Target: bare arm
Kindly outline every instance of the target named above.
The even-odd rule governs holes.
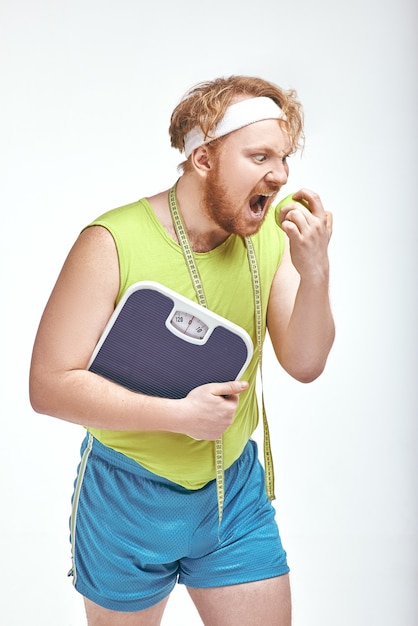
[[[282,227],[288,238],[283,260],[276,274],[270,295],[267,320],[269,332],[277,358],[287,372],[301,382],[310,382],[319,376],[323,370],[334,339],[335,331],[329,298],[329,274],[328,245],[332,230],[332,216],[324,211],[320,199],[314,192],[304,189],[294,194],[294,198],[308,203],[309,210],[298,202],[293,202],[282,209],[280,216]]]
[[[247,388],[246,383],[235,382],[202,386],[190,393],[185,399],[175,400],[151,397],[136,393],[86,370],[92,352],[114,308],[119,286],[119,269],[116,249],[112,236],[103,227],[90,227],[81,234],[68,255],[43,314],[34,345],[30,373],[30,400],[35,411],[81,425],[110,430],[157,430],[183,433],[201,439],[216,439],[231,424],[238,401],[238,394]]]

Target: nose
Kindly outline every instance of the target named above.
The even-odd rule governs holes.
[[[283,186],[287,181],[289,173],[289,168],[287,162],[281,159],[274,163],[274,167],[268,171],[265,177],[266,182],[276,185]]]

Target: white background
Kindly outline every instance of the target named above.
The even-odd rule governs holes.
[[[292,175],[283,195],[305,185],[318,191],[336,223],[330,250],[332,265],[332,297],[338,335],[326,372],[318,381],[303,387],[283,373],[266,347],[264,375],[278,486],[277,514],[292,573],[294,626],[414,626],[418,623],[417,522],[417,335],[416,331],[417,129],[417,10],[413,0],[353,0],[347,3],[328,0],[261,0],[249,2],[179,0],[142,3],[136,0],[3,0],[1,7],[1,62],[0,171],[2,306],[1,345],[2,357],[1,394],[2,402],[0,555],[1,623],[7,626],[83,626],[83,603],[65,575],[70,565],[67,519],[82,429],[32,412],[28,402],[27,381],[32,344],[42,310],[66,255],[81,228],[103,211],[166,188],[176,179],[180,156],[169,147],[168,127],[171,111],[185,91],[196,82],[230,74],[256,74],[288,88],[295,87],[305,107],[307,142],[303,156],[291,158]],[[199,620],[184,589],[178,588],[172,595],[163,624],[169,626],[199,625]]]

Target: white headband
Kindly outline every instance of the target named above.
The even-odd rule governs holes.
[[[184,152],[187,159],[196,148],[202,145],[210,142],[229,133],[256,122],[268,119],[287,119],[280,107],[270,97],[255,97],[234,103],[228,107],[223,118],[220,121],[215,128],[208,133],[209,136],[205,136],[199,125],[195,127],[185,135],[184,142]]]

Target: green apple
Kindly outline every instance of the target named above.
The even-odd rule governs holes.
[[[279,218],[280,212],[283,207],[293,202],[298,202],[304,206],[309,209],[309,207],[308,202],[302,199],[303,200],[294,200],[293,195],[294,194],[289,194],[278,203],[275,208],[275,216],[276,222],[280,227],[281,225]]]

